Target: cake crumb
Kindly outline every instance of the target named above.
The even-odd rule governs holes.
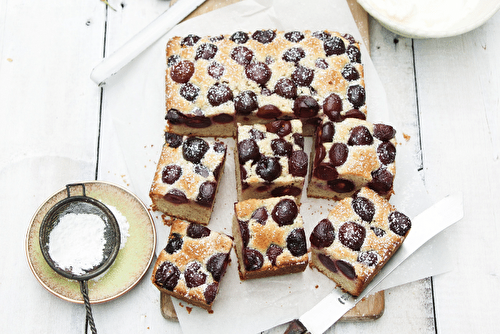
[[[411,136],[407,134],[403,133],[403,135],[404,139],[408,142],[411,138]]]

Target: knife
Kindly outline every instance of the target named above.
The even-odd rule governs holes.
[[[355,298],[348,293],[344,293],[339,289],[334,290],[310,310],[305,313],[298,319],[291,322],[284,334],[302,334],[306,333],[317,334],[322,334],[348,311],[371,292],[380,283],[397,267],[413,253],[425,243],[440,232],[457,222],[463,218],[463,203],[462,194],[458,193],[444,198],[440,201],[424,211],[412,220],[412,229],[400,248],[386,264],[374,279],[365,289],[359,297]]]
[[[96,83],[100,86],[103,86],[108,78],[113,75],[135,58],[147,48],[175,26],[198,7],[207,0],[183,0],[178,2],[167,10],[142,30],[133,37],[110,56],[106,58],[92,70],[90,77]]]

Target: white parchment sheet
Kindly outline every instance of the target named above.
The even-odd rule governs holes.
[[[109,112],[116,135],[116,159],[123,157],[125,167],[114,174],[124,171],[133,191],[149,206],[151,202],[148,194],[164,140],[165,114],[164,79],[166,66],[165,47],[170,37],[190,34],[209,35],[230,34],[238,30],[251,31],[258,29],[273,28],[280,30],[333,30],[352,34],[360,42],[361,37],[345,0],[316,0],[312,1],[288,0],[247,0],[212,12],[185,22],[177,26],[106,82],[104,94],[104,110]],[[174,300],[183,333],[256,333],[296,318],[308,310],[335,288],[335,284],[317,271],[307,268],[304,273],[241,282],[238,275],[236,255],[232,252],[232,261],[221,283],[220,292],[214,304],[213,313],[194,307],[188,309],[184,303]],[[412,148],[402,136],[405,131],[391,120],[384,90],[366,50],[362,46],[362,61],[364,65],[368,108],[368,121],[393,124],[398,132],[397,174],[395,184],[395,194],[390,200],[398,209],[413,218],[431,204],[413,160],[411,152]],[[446,236],[438,235],[429,246],[422,248],[385,280],[382,289],[451,270]],[[229,152],[212,219],[209,225],[211,229],[231,235],[231,222],[233,214],[233,204],[236,200],[233,147],[234,139],[223,139],[229,146]],[[305,223],[306,236],[310,234],[317,222],[326,217],[329,211],[335,205],[333,201],[306,198],[304,189],[301,210]],[[165,247],[169,230],[160,219],[156,220],[158,237],[157,252]],[[311,138],[306,138],[306,151],[310,152]]]

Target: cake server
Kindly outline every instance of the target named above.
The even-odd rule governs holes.
[[[463,203],[462,194],[458,193],[444,198],[440,201],[424,211],[416,217],[412,219],[412,227],[408,236],[405,240],[400,248],[386,264],[379,273],[366,288],[359,297],[355,298],[348,293],[344,293],[339,289],[334,290],[310,310],[305,313],[298,319],[293,320],[284,334],[301,334],[306,333],[319,334],[323,333],[348,311],[355,306],[357,302],[367,296],[397,267],[413,253],[434,236],[463,218]]]
[[[183,0],[177,2],[127,42],[93,69],[90,76],[93,81],[100,86],[104,85],[109,77],[115,74],[122,68],[135,58],[147,48],[180,22],[198,7],[207,0]]]

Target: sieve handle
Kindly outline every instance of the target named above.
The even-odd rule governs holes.
[[[88,294],[88,285],[86,280],[82,280],[81,282],[80,280],[80,289],[84,300],[86,312],[85,333],[87,333],[88,325],[90,325],[91,330],[93,334],[97,334],[97,332],[94,321]]]
[[[83,196],[86,197],[85,183],[74,183],[72,184],[68,184],[66,185],[67,197],[71,197],[71,195],[70,188],[72,187],[81,186],[83,190]]]

